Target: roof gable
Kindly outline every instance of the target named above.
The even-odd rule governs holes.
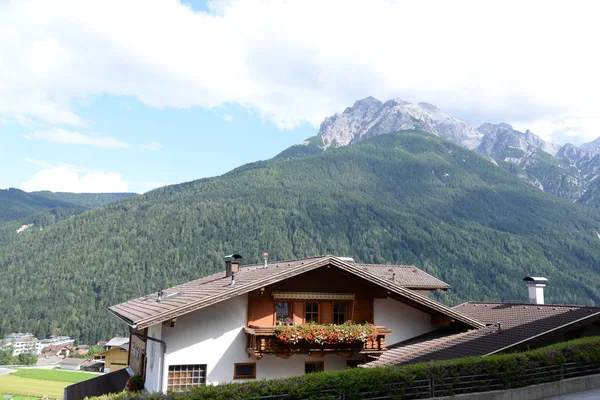
[[[324,266],[334,266],[386,289],[392,294],[405,301],[428,311],[448,316],[471,327],[483,327],[483,324],[452,309],[402,286],[399,282],[376,275],[369,265],[355,264],[346,260],[331,256],[324,256],[315,258],[270,264],[266,269],[261,266],[242,267],[235,277],[235,285],[230,285],[230,278],[224,277],[223,273],[216,274],[200,279],[179,285],[165,291],[167,298],[161,301],[156,301],[156,295],[145,296],[110,307],[110,311],[133,327],[144,328],[232,298]]]

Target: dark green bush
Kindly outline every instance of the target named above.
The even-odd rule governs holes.
[[[501,382],[502,388],[514,388],[532,384],[530,375],[526,371],[532,368],[556,366],[571,362],[580,362],[600,364],[600,336],[566,342],[527,352],[449,360],[394,367],[378,368],[360,368],[331,372],[325,372],[283,379],[249,381],[241,383],[232,383],[215,386],[206,385],[187,392],[160,394],[121,393],[114,395],[103,396],[97,400],[223,400],[248,399],[289,394],[286,400],[318,398],[324,399],[326,394],[319,391],[330,390],[333,399],[336,394],[345,393],[347,399],[359,399],[361,391],[371,394],[385,394],[400,398],[415,380],[448,378],[457,377],[445,387],[445,394],[453,394],[453,383],[464,383],[473,375],[493,374],[496,382]],[[540,378],[540,382],[557,379]],[[487,385],[482,385],[481,390],[473,391],[484,391]]]

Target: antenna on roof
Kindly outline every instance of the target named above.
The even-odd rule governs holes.
[[[266,252],[263,253],[263,257],[264,263],[263,268],[266,269],[268,268],[268,253]]]

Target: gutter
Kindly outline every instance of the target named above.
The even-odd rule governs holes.
[[[487,356],[499,353],[522,344],[551,333],[567,327],[578,323],[594,317],[600,316],[600,312],[598,312],[560,326],[541,333],[502,348],[486,354],[482,356]]]
[[[167,345],[165,341],[135,332],[132,327],[130,330],[130,335],[134,335],[141,339],[144,339],[160,343],[161,345],[162,351],[159,376],[159,392],[163,392],[162,388],[164,379],[163,374],[165,369],[166,355]]]

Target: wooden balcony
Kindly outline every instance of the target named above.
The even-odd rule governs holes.
[[[272,354],[283,358],[287,358],[294,354],[308,354],[317,357],[321,357],[327,354],[336,354],[349,357],[358,354],[362,354],[379,355],[385,351],[385,335],[391,334],[391,330],[384,328],[386,327],[377,326],[377,337],[364,343],[359,341],[349,344],[319,344],[311,343],[289,344],[284,343],[276,337],[275,332],[276,326],[268,326],[260,327],[252,325],[243,329],[247,335],[247,343],[246,350],[250,358],[258,359],[262,358],[264,354]]]

